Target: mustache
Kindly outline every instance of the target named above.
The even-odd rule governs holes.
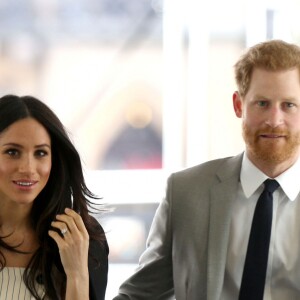
[[[287,130],[269,129],[265,129],[267,130],[260,129],[255,132],[256,135],[268,135],[285,136],[289,136],[290,134],[291,133]]]
[[[250,130],[252,129],[244,124],[243,125],[243,129],[245,133],[257,136],[264,135],[269,135],[286,136],[290,136],[290,131],[286,129],[280,128],[282,129],[276,128],[274,128],[266,127],[255,130]]]

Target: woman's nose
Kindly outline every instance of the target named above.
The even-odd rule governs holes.
[[[34,163],[32,158],[28,156],[26,156],[21,159],[19,167],[19,171],[23,173],[32,173],[34,168]]]

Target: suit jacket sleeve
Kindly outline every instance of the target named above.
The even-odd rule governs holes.
[[[114,300],[125,300],[155,299],[157,300],[162,299],[166,300],[174,298],[174,293],[172,271],[172,250],[171,217],[171,195],[167,188],[167,196],[160,204],[154,217],[147,241],[147,246],[145,251],[142,255],[139,262],[139,266],[135,274],[122,284],[119,290],[119,295],[114,298]]]
[[[90,239],[89,256],[89,260],[88,264],[89,268],[89,280],[90,300],[105,300],[105,294],[107,285],[108,265],[108,259],[109,249],[105,235],[103,229],[99,223],[97,223],[97,230],[99,231],[99,235],[103,235],[104,239],[101,243],[99,241],[91,240]]]

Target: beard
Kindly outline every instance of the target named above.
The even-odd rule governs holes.
[[[266,163],[274,163],[278,164],[288,160],[299,151],[300,139],[300,132],[292,133],[286,130],[270,129],[262,130],[252,130],[243,122],[243,137],[247,147],[249,154],[254,158],[258,160],[263,161]],[[271,139],[265,138],[263,141],[260,135],[263,134],[272,134],[284,136],[284,138],[280,138],[280,140],[275,139]],[[284,141],[281,140],[284,139]]]

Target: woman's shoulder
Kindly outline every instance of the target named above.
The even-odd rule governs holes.
[[[90,239],[89,250],[89,265],[90,287],[90,299],[104,299],[107,284],[108,268],[108,259],[109,249],[104,229],[100,223],[96,218],[92,217],[91,224],[94,234]]]
[[[95,251],[99,253],[99,250],[103,250],[100,252],[103,252],[104,251],[107,256],[109,252],[109,249],[106,237],[105,232],[102,226],[96,217],[90,216],[91,220],[91,224],[92,234],[90,237],[90,250],[92,253],[95,252]]]
[[[96,217],[92,216],[90,216],[91,220],[91,223],[95,230],[99,232],[100,233],[104,233],[104,230],[102,226]]]

